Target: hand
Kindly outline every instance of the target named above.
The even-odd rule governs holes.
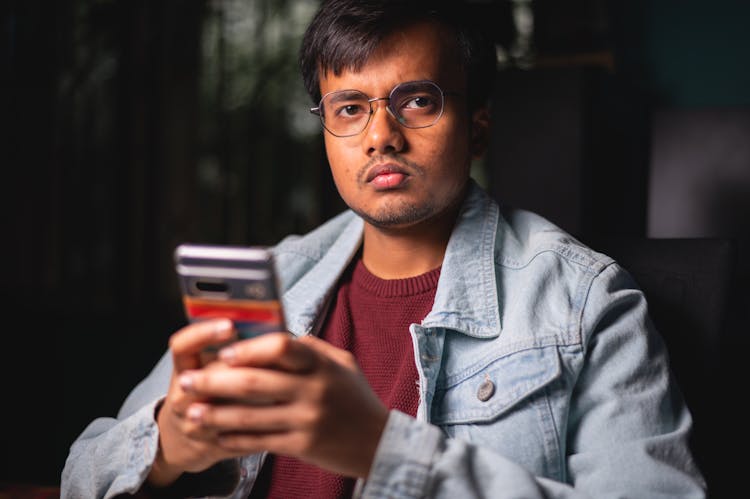
[[[186,410],[192,417],[189,427],[192,434],[200,436],[211,443],[212,456],[244,455],[264,451],[295,457],[336,473],[354,477],[367,477],[389,412],[369,386],[351,354],[313,337],[305,337],[298,340],[287,335],[274,333],[236,343],[220,351],[221,368],[182,371],[180,387],[193,398]],[[225,400],[221,405],[210,402],[217,399]]]
[[[210,370],[218,368],[221,363],[209,360],[203,352],[206,347],[224,344],[235,336],[232,322],[228,320],[212,320],[191,324],[175,333],[170,339],[170,349],[173,360],[173,371],[168,392],[157,416],[157,422],[159,429],[159,450],[147,480],[154,486],[166,486],[173,482],[184,472],[196,472],[205,470],[221,460],[230,457],[226,451],[216,446],[217,434],[204,430],[190,420],[189,406],[203,399],[183,390],[179,383],[179,375],[185,371],[200,369]]]

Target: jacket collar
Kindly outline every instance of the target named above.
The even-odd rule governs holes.
[[[489,338],[499,335],[501,326],[495,272],[494,253],[499,213],[498,207],[472,179],[467,196],[463,204],[446,250],[433,308],[422,323],[423,327],[448,328],[474,337]],[[338,235],[316,263],[295,283],[284,294],[283,299],[287,320],[287,328],[295,335],[309,334],[316,325],[316,319],[325,312],[330,295],[334,292],[337,281],[361,245],[364,224],[362,220],[350,211],[331,221],[338,224]]]
[[[338,280],[361,245],[364,221],[349,210],[329,222],[338,225],[338,235],[327,249],[305,274],[284,293],[282,298],[288,330],[297,336],[310,334],[316,326],[321,326],[315,322],[321,314],[325,313],[330,295],[335,292]]]
[[[501,326],[494,260],[495,244],[499,215],[499,208],[480,187],[472,180],[467,196],[462,207],[447,247],[432,311],[424,319],[422,326],[448,328],[472,336],[482,338],[491,338],[499,335]]]

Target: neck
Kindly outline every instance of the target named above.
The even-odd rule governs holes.
[[[432,219],[413,226],[402,228],[383,228],[366,223],[364,228],[363,251],[362,256],[364,264],[371,273],[383,279],[395,279],[411,277],[423,274],[442,265],[447,245],[460,208],[456,206]]]

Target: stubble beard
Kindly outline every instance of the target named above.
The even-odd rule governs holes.
[[[381,207],[374,213],[369,213],[357,207],[351,207],[352,210],[366,222],[371,225],[380,228],[392,228],[400,226],[408,226],[422,221],[430,217],[434,210],[434,206],[430,203],[426,203],[421,206],[406,202],[390,202],[386,205]]]

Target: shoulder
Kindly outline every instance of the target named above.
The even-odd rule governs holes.
[[[352,211],[347,210],[330,219],[321,225],[304,235],[294,234],[287,236],[271,249],[277,258],[282,258],[288,255],[301,256],[315,260],[319,260],[341,234],[344,231],[358,218]]]
[[[500,267],[519,270],[534,264],[538,260],[555,267],[562,265],[586,274],[598,274],[615,262],[612,258],[591,248],[572,235],[545,218],[535,213],[521,209],[502,207],[497,228],[495,250],[495,263]]]
[[[349,240],[356,242],[362,229],[362,220],[351,211],[347,210],[334,217],[315,229],[304,235],[289,235],[272,248],[281,284],[282,289],[287,289],[328,255],[333,251],[342,251],[342,259],[346,258],[343,253],[347,253],[351,250]]]
[[[621,303],[625,293],[636,301],[642,300],[640,290],[629,274],[609,256],[594,250],[548,220],[534,213],[517,209],[502,209],[496,235],[495,266],[498,296],[502,298],[501,313],[504,324],[515,326],[516,334],[528,327],[538,335],[548,335],[565,344],[577,344],[586,340],[598,318],[616,303]]]
[[[546,262],[550,265],[567,265],[579,267],[581,271],[598,273],[614,262],[608,256],[593,250],[578,239],[549,220],[540,215],[530,211],[499,203],[483,188],[473,183],[463,207],[463,211],[454,233],[463,250],[466,245],[475,249],[480,242],[487,248],[492,248],[495,266],[511,270],[521,270],[531,265]],[[484,254],[485,259],[491,255]]]

